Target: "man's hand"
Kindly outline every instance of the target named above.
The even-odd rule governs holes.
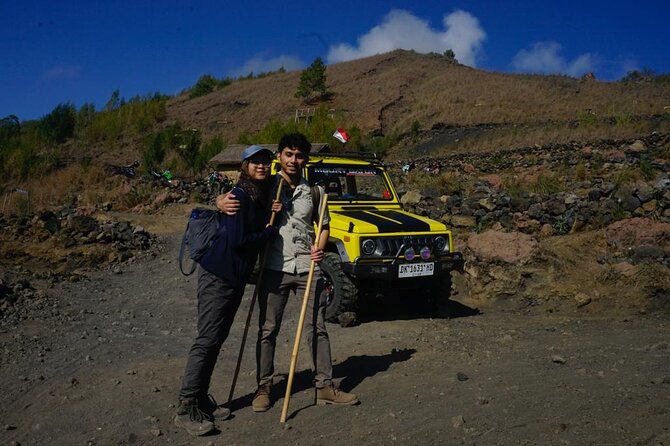
[[[324,251],[315,246],[311,247],[310,259],[318,263],[323,260],[324,256]]]
[[[235,215],[239,211],[240,203],[236,196],[230,192],[226,194],[218,195],[216,199],[216,207],[221,211],[228,215]]]

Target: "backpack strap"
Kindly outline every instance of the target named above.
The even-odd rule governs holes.
[[[188,276],[192,274],[197,267],[195,262],[193,262],[188,272],[185,271],[183,265],[183,258],[187,241],[188,229],[190,222],[186,224],[188,225],[184,232],[181,243],[178,258],[178,262],[180,270],[184,276]]]
[[[312,223],[318,223],[319,217],[319,212],[321,197],[321,191],[319,186],[315,185],[310,187],[310,191],[312,199],[313,208],[312,215]]]

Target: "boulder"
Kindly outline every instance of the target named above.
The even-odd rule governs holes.
[[[410,190],[402,196],[400,200],[403,205],[415,205],[419,203],[422,199],[422,197],[421,193],[415,190]]]
[[[478,258],[485,261],[500,261],[511,264],[522,264],[527,262],[538,252],[538,243],[532,236],[518,232],[505,232],[492,230],[488,230],[480,234],[474,234],[468,239],[467,246],[470,251]]]
[[[656,222],[650,219],[635,217],[637,218],[626,219],[615,222],[609,225],[605,231],[605,235],[608,242],[620,249],[624,249],[636,247],[641,245],[660,246],[668,245],[670,241],[670,223]]]
[[[451,216],[446,214],[442,219],[443,221],[448,222],[451,226],[455,227],[466,228],[474,228],[478,225],[476,219],[474,216],[456,215]]]

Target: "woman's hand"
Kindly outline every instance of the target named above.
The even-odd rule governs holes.
[[[240,208],[240,203],[236,196],[230,192],[226,194],[218,195],[216,199],[216,207],[221,211],[228,215],[234,215],[238,212]]]
[[[272,212],[277,213],[281,212],[283,208],[282,202],[281,201],[273,200],[272,205]]]

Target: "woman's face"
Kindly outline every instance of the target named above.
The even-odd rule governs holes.
[[[266,179],[270,174],[270,166],[272,158],[269,154],[259,153],[249,158],[248,171],[248,175],[252,180],[261,181]]]

